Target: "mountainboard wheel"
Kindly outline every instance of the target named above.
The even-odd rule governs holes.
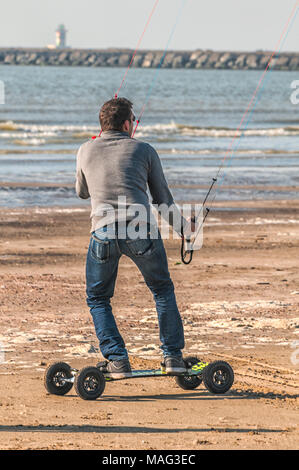
[[[71,371],[71,367],[66,363],[62,362],[58,362],[49,365],[45,372],[44,379],[44,384],[46,389],[50,394],[59,395],[64,395],[70,391],[73,386],[73,382],[66,382],[65,379],[69,379],[73,377]]]
[[[102,372],[96,367],[89,367],[84,368],[79,371],[75,378],[75,382],[74,383],[77,394],[84,400],[96,400],[100,396],[101,396],[105,388],[106,381],[104,376]]]
[[[185,376],[181,375],[183,376],[176,376],[175,379],[176,382],[182,389],[187,390],[192,390],[198,387],[202,382],[202,377],[197,375],[191,376]],[[200,362],[199,358],[193,357],[187,357],[183,359],[185,363],[187,368],[189,369],[194,365]]]
[[[203,373],[203,379],[205,386],[207,390],[214,394],[224,394],[230,389],[233,384],[234,380],[234,373],[232,368],[227,362],[223,361],[214,361],[204,368]]]

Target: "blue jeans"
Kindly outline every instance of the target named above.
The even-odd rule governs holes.
[[[156,306],[160,331],[161,348],[164,356],[173,356],[182,357],[181,351],[184,347],[184,332],[181,317],[177,307],[173,284],[168,269],[167,257],[160,234],[158,239],[150,239],[150,225],[144,238],[139,238],[135,240],[128,238],[120,239],[116,232],[114,239],[108,235],[107,226],[93,232],[90,241],[86,264],[86,285],[87,301],[93,320],[102,355],[108,360],[120,360],[128,357],[124,341],[120,334],[113,315],[110,300],[113,296],[120,257],[124,254],[134,261],[141,272],[147,285],[153,294]]]

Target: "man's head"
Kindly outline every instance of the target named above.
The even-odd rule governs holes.
[[[102,131],[108,131],[112,130],[116,131],[127,132],[131,137],[133,130],[135,117],[132,111],[133,104],[125,98],[115,98],[105,102],[100,111],[99,116]]]

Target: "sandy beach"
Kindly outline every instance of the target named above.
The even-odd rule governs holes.
[[[0,364],[0,431],[1,449],[298,449],[299,439],[298,431],[299,297],[298,253],[299,249],[299,200],[275,201],[217,203],[205,226],[203,248],[195,254],[193,263],[188,267],[180,263],[178,241],[166,241],[170,271],[176,287],[177,300],[184,322],[186,342],[185,355],[196,355],[204,361],[223,359],[231,363],[235,372],[235,384],[225,396],[213,396],[202,385],[194,391],[184,391],[177,386],[173,378],[138,380],[107,384],[103,397],[94,402],[86,402],[77,397],[73,388],[66,397],[48,396],[43,384],[44,370],[51,361],[63,360],[78,368],[95,364],[101,358],[89,311],[85,301],[85,257],[89,239],[89,210],[85,208],[40,208],[2,209],[0,216],[0,310],[2,357],[6,361]],[[126,341],[132,365],[137,368],[158,366],[160,361],[158,330],[153,300],[139,273],[128,258],[122,257],[113,308],[120,329]]]

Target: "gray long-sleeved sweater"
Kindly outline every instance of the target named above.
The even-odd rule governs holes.
[[[173,214],[168,221],[179,234],[187,222],[180,214],[179,210],[175,204],[164,175],[160,159],[154,148],[150,145],[132,138],[126,132],[112,131],[102,132],[101,137],[84,143],[79,149],[77,156],[76,192],[81,199],[91,198],[91,207],[92,231],[115,221],[125,220],[132,220],[135,216],[125,211],[131,206],[136,209],[139,214],[138,219],[142,218],[139,210],[142,206],[148,222],[150,222],[151,207],[147,191],[148,187],[152,198],[152,204],[159,205],[163,204],[172,209]],[[159,211],[165,219],[163,212]]]

